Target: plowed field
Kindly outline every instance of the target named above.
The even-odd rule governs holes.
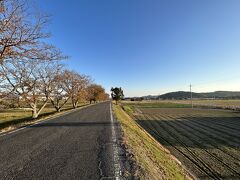
[[[164,146],[170,150],[172,154],[176,156],[189,171],[198,178],[203,179],[240,179],[240,113],[231,111],[202,109],[180,108],[146,108],[138,106],[132,115],[136,121]]]

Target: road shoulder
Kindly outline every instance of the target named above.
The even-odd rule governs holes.
[[[142,179],[192,179],[188,172],[186,172],[179,162],[171,155],[169,151],[164,148],[153,138],[134,121],[120,106],[114,105],[113,108],[117,119],[121,126],[122,132],[123,133],[122,138],[123,148],[124,146],[127,156],[128,162],[131,162],[130,165],[132,168],[130,172],[133,176]]]

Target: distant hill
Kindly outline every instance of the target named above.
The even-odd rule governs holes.
[[[240,92],[238,91],[214,91],[216,92],[199,93],[197,93],[193,92],[192,94],[193,98],[221,98],[225,99],[230,98],[228,99],[240,98]],[[158,96],[158,99],[186,99],[190,98],[190,92],[180,91],[176,91],[178,92],[172,92],[168,93]]]

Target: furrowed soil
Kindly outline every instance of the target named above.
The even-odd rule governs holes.
[[[139,105],[130,107],[126,106],[128,112],[136,121],[140,125],[150,134],[164,146],[169,149],[172,154],[179,159],[186,168],[195,176],[200,179],[240,179],[240,113],[231,111],[223,110],[202,109],[180,108],[156,108],[146,107]]]

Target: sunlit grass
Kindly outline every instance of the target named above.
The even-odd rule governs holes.
[[[0,129],[5,128],[12,125],[16,125],[22,123],[33,120],[32,119],[31,117],[32,113],[31,110],[28,108],[18,108],[14,109],[5,109],[0,111]],[[52,115],[57,113],[55,108],[50,105],[52,104],[48,104],[43,110],[40,114],[39,117],[40,118],[50,115]],[[73,109],[71,103],[67,103],[62,109],[61,111],[65,111],[68,110]],[[80,103],[79,106],[82,106],[88,104],[86,103]]]
[[[146,175],[139,173],[141,179],[185,179],[188,177],[183,169],[160,144],[156,141],[144,130],[129,116],[122,110],[120,106],[114,105],[114,111],[119,121],[124,132],[124,140],[128,147],[134,155],[134,157],[137,162],[143,169]],[[129,112],[133,110],[128,106],[124,106]]]

